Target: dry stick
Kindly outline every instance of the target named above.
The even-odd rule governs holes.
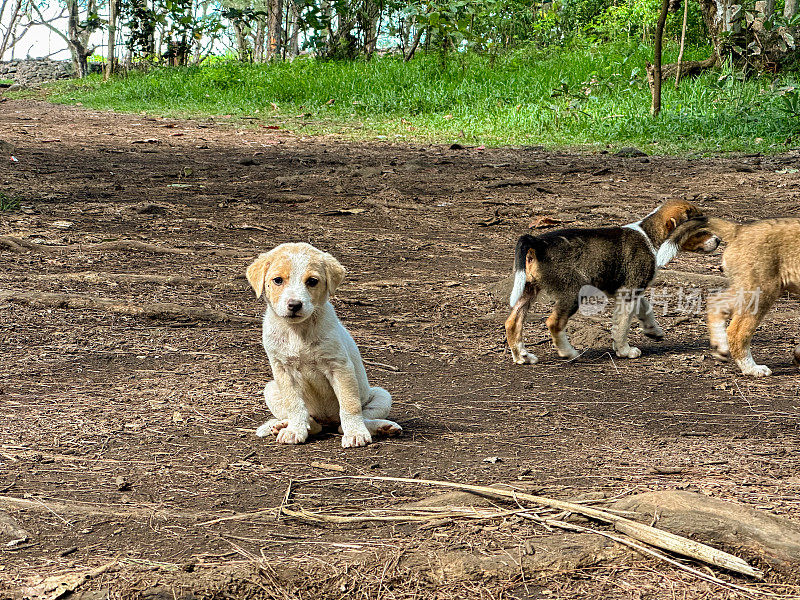
[[[683,0],[684,4],[684,14],[683,19],[681,39],[679,53],[677,61],[677,66],[675,82],[674,86],[676,90],[678,90],[680,77],[681,76],[682,60],[684,52],[686,31],[687,31],[688,10],[689,0]]]
[[[195,320],[215,322],[230,322],[261,323],[261,318],[242,316],[211,309],[183,306],[173,303],[144,303],[136,304],[98,298],[85,295],[74,295],[39,292],[22,292],[8,291],[0,293],[0,301],[6,300],[34,306],[50,308],[85,309],[103,310],[112,313],[166,320]]]
[[[292,487],[294,480],[290,479],[286,490],[283,498],[281,502],[275,515],[275,520],[278,520],[285,505],[290,501],[292,492]]]
[[[362,358],[362,362],[367,365],[373,366],[394,372],[399,372],[399,368],[395,366],[383,363]]]
[[[97,243],[89,246],[91,249],[115,250],[128,251],[138,251],[156,254],[189,254],[193,252],[189,250],[180,249],[146,243],[134,240],[116,240]]]
[[[430,521],[448,518],[461,518],[477,520],[483,520],[499,518],[530,511],[527,509],[518,509],[498,511],[486,511],[482,513],[478,511],[468,512],[452,510],[448,511],[430,511],[434,514],[415,514],[379,515],[332,515],[312,512],[301,508],[294,510],[282,506],[280,511],[288,516],[318,522],[329,522],[339,524],[363,522],[377,522]],[[425,512],[420,510],[416,512]]]
[[[243,289],[246,284],[235,280],[219,280],[207,278],[189,277],[178,275],[165,275],[134,273],[114,273],[98,271],[83,271],[76,272],[41,274],[34,274],[30,276],[37,279],[63,281],[79,281],[93,284],[140,283],[151,283],[161,285],[183,285],[206,288]]]
[[[0,509],[15,510],[45,510],[54,514],[63,520],[56,510],[65,515],[86,516],[111,516],[139,518],[190,519],[205,518],[218,516],[219,513],[214,513],[202,511],[178,511],[140,505],[129,508],[125,508],[115,505],[80,504],[68,501],[48,500],[48,505],[37,498],[29,499],[0,495]],[[235,519],[250,517],[262,513],[266,513],[277,510],[273,509],[264,509],[255,513],[246,513],[231,516]],[[207,523],[228,520],[226,516]],[[202,525],[206,523],[198,523]]]
[[[34,500],[40,504],[47,510],[54,515],[60,519],[63,523],[68,524],[68,521],[65,519],[46,504],[38,498],[34,497],[33,500]]]
[[[256,517],[265,513],[270,513],[275,512],[279,515],[279,509],[268,508],[257,511],[245,513],[240,513],[228,516],[218,518],[198,523],[197,526],[207,526],[227,521],[238,520]]]
[[[574,524],[552,519],[543,519],[532,514],[520,511],[519,516],[544,524],[570,531],[597,534],[646,554],[650,555],[704,580],[727,588],[752,594],[763,595],[778,598],[790,598],[790,596],[776,594],[731,583],[683,564],[657,551],[627,539],[612,535],[606,532]]]
[[[13,252],[22,253],[29,251],[35,251],[48,252],[52,250],[49,247],[45,246],[19,238],[12,236],[2,235],[0,238],[0,248],[4,248]]]
[[[352,479],[370,481],[383,481],[438,486],[474,492],[483,495],[505,498],[518,499],[557,509],[579,514],[604,522],[613,524],[616,529],[638,540],[662,549],[720,567],[724,569],[759,579],[763,579],[763,572],[750,566],[747,562],[735,556],[712,547],[669,532],[636,522],[621,516],[597,509],[573,503],[525,493],[482,486],[435,480],[373,476],[342,475],[344,476],[309,479],[300,481],[295,483],[308,483],[316,481],[329,481],[343,479]]]

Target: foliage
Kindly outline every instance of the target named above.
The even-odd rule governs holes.
[[[144,60],[156,63],[165,59],[172,64],[186,65],[192,46],[205,37],[213,40],[218,38],[222,29],[220,15],[216,10],[212,11],[199,12],[194,0],[120,0],[120,9],[121,19],[128,32],[126,45],[134,60]],[[206,9],[212,0],[206,0]]]
[[[650,34],[654,31],[660,10],[661,0],[626,0],[628,1],[613,4],[592,20],[592,26],[608,40],[618,39],[623,33],[628,39],[649,39]],[[688,0],[682,1],[689,1],[689,10],[687,26],[687,43],[691,45],[705,44],[707,40],[707,33],[700,8],[699,3]],[[665,37],[679,40],[682,26],[683,10],[679,10],[669,14],[665,29]]]
[[[530,46],[495,57],[473,53],[460,53],[460,60],[442,65],[437,56],[422,56],[408,63],[394,56],[342,63],[305,59],[267,65],[247,65],[236,62],[218,62],[212,66],[177,69],[159,68],[104,84],[93,78],[81,85],[62,83],[49,90],[51,101],[80,102],[89,107],[176,116],[243,115],[288,128],[302,127],[304,132],[337,132],[341,134],[496,144],[582,145],[603,148],[610,144],[637,145],[650,152],[780,151],[800,141],[800,121],[795,117],[797,80],[788,75],[776,81],[762,78],[742,80],[730,66],[722,74],[710,72],[683,82],[679,90],[665,85],[662,117],[655,122],[641,109],[649,103],[649,91],[641,68],[651,51],[638,43],[575,44],[545,50]],[[708,48],[688,49],[686,60],[707,56]],[[676,59],[677,49],[673,43],[665,49],[665,60]]]
[[[19,210],[21,205],[20,199],[16,197],[9,196],[2,192],[0,192],[0,212]]]

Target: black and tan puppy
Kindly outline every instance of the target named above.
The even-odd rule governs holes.
[[[708,228],[728,244],[723,255],[723,269],[730,282],[730,287],[709,300],[708,324],[711,344],[717,357],[722,359],[733,358],[744,374],[758,377],[770,375],[771,371],[767,366],[755,364],[750,348],[754,331],[777,299],[785,292],[800,294],[800,218],[769,219],[741,225],[721,219],[708,218]],[[800,368],[800,345],[794,351],[794,362]],[[730,317],[730,325],[726,328],[726,322]]]
[[[640,221],[623,226],[591,229],[562,229],[537,236],[523,235],[518,240],[515,256],[515,283],[510,299],[512,310],[505,324],[507,339],[515,364],[534,364],[539,359],[526,349],[522,340],[523,322],[531,303],[542,290],[555,300],[555,307],[546,322],[559,356],[573,359],[579,354],[571,345],[565,332],[568,319],[579,309],[579,295],[589,286],[617,299],[612,325],[613,347],[618,357],[637,358],[642,354],[639,349],[628,344],[628,332],[634,313],[641,322],[644,333],[655,338],[663,338],[663,332],[657,323],[650,303],[641,295],[654,279],[657,270],[675,257],[679,251],[710,252],[717,248],[719,239],[703,227],[702,213],[696,206],[684,201],[671,201],[662,205]]]

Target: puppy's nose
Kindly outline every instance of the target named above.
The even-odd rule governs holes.
[[[287,306],[290,312],[294,314],[298,312],[302,309],[303,305],[301,301],[297,300],[290,300],[287,302]]]

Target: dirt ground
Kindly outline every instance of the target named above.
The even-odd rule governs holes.
[[[665,200],[685,197],[710,214],[742,220],[800,214],[800,153],[708,159],[636,158],[550,152],[537,147],[493,149],[341,141],[226,121],[178,121],[54,106],[34,101],[0,101],[0,139],[13,145],[14,163],[0,150],[0,193],[21,199],[21,210],[0,212],[0,233],[32,244],[0,247],[0,292],[16,292],[0,301],[0,504],[31,537],[0,549],[0,578],[10,596],[23,597],[46,577],[115,564],[79,589],[108,591],[112,597],[420,598],[723,597],[725,593],[650,560],[576,569],[536,580],[488,577],[449,583],[403,571],[407,556],[463,548],[515,547],[546,530],[518,519],[474,523],[317,525],[274,515],[291,480],[347,474],[427,478],[479,484],[510,483],[556,498],[619,497],[650,490],[687,489],[741,502],[800,522],[800,380],[790,352],[800,341],[800,303],[781,299],[756,334],[754,356],[774,370],[772,378],[749,379],[709,356],[702,312],[679,305],[680,291],[710,290],[720,273],[720,255],[680,255],[656,289],[667,311],[659,319],[667,334],[661,343],[633,334],[644,355],[633,362],[611,357],[608,318],[574,317],[569,331],[582,356],[572,363],[558,358],[545,333],[546,305],[537,305],[524,334],[541,363],[525,367],[512,365],[502,327],[508,308],[496,284],[509,273],[515,240],[542,216],[573,226],[628,223]],[[393,416],[406,432],[362,449],[342,450],[337,433],[325,434],[300,447],[282,447],[253,433],[269,417],[260,393],[271,374],[259,337],[262,307],[244,280],[245,268],[256,254],[285,241],[306,241],[334,253],[349,271],[333,305],[361,348],[371,381],[393,393]],[[433,495],[431,488],[385,483],[325,481],[297,488],[292,499],[307,508],[384,507]]]

